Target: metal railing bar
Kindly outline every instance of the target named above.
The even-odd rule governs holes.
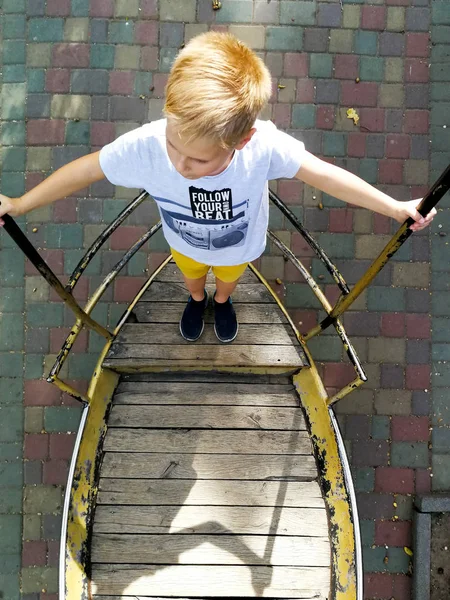
[[[89,327],[107,339],[111,339],[112,335],[109,331],[94,320],[81,308],[72,295],[70,291],[65,288],[57,277],[43,259],[13,219],[9,215],[5,214],[2,218],[4,221],[4,228],[25,255],[49,284],[69,307],[73,311],[77,318]]]
[[[348,295],[341,295],[329,315],[311,331],[313,336],[326,328],[353,303],[372,281],[390,259],[410,236],[414,232],[409,228],[414,222],[413,218],[408,218],[400,227],[379,255],[373,262],[367,271],[354,286]],[[420,214],[424,216],[430,212],[450,188],[450,164],[430,189],[424,197],[417,209]]]
[[[350,290],[344,278],[335,265],[331,261],[324,251],[299,220],[294,214],[272,190],[269,190],[269,199],[275,204],[294,226],[303,237],[317,255],[322,260],[333,279],[340,289],[343,294],[348,294]]]
[[[149,196],[148,192],[144,191],[129,204],[125,207],[112,223],[104,230],[92,244],[78,263],[71,275],[66,286],[66,290],[70,291],[74,288],[82,274],[99,249],[107,240],[110,236],[135,209]]]
[[[284,244],[274,233],[268,230],[267,235],[300,272],[304,277],[318,299],[321,303],[323,308],[328,315],[332,309],[332,306],[316,282],[298,258]],[[356,387],[367,381],[367,377],[355,350],[349,339],[342,322],[337,318],[334,324],[337,333],[341,340],[358,377],[355,381],[360,382]],[[313,336],[308,337],[302,336],[305,342]],[[341,389],[340,395],[343,391]]]
[[[122,258],[112,269],[105,278],[88,301],[85,307],[86,314],[90,314],[106,290],[121,270],[141,247],[149,239],[161,228],[161,221],[160,221],[137,240]],[[82,328],[81,320],[77,320],[67,337],[63,345],[47,378],[47,381],[52,382],[59,373],[70,351]]]

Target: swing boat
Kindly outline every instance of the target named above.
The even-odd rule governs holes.
[[[322,305],[326,318],[302,337],[274,290],[252,264],[232,296],[240,324],[239,336],[232,344],[221,345],[212,333],[212,313],[207,311],[205,332],[197,343],[185,343],[177,330],[186,295],[180,274],[169,256],[151,275],[111,332],[90,317],[100,297],[130,259],[162,225],[158,223],[137,241],[110,272],[82,310],[71,292],[92,258],[111,234],[149,195],[143,191],[91,245],[64,287],[38,254],[11,217],[5,214],[5,229],[75,314],[76,320],[47,379],[84,405],[70,467],[63,513],[60,559],[60,599],[74,600],[131,598],[172,599],[275,598],[363,600],[362,556],[356,503],[349,466],[332,405],[362,384],[367,378],[340,318],[409,236],[410,218],[400,228],[353,289],[349,289],[341,274],[291,211],[270,191],[270,198],[314,250],[342,292],[333,308],[306,268],[273,232],[268,231],[268,238],[301,273]],[[329,398],[306,342],[332,324],[355,370],[356,378]],[[89,327],[107,339],[85,395],[77,391],[58,376],[82,327]],[[425,216],[450,187],[450,165],[423,199],[418,211]]]

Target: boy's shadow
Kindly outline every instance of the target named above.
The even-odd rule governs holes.
[[[172,550],[165,545],[163,554],[160,558],[162,564],[151,563],[151,573],[145,573],[145,563],[135,560],[136,566],[146,579],[159,571],[175,565],[190,563],[180,563],[180,555],[199,546],[205,540],[199,541],[200,534],[216,534],[208,542],[237,557],[250,571],[252,586],[255,597],[262,597],[266,588],[271,586],[273,571],[271,558],[289,481],[299,479],[291,476],[292,462],[296,457],[293,453],[298,441],[298,424],[303,415],[301,409],[296,413],[292,427],[288,452],[285,457],[282,474],[269,478],[273,481],[279,481],[279,487],[272,511],[272,516],[266,534],[267,538],[266,545],[262,556],[256,553],[242,540],[243,536],[252,534],[238,532],[218,521],[209,519],[181,529],[177,526],[176,521],[185,506],[191,506],[188,500],[191,493],[198,480],[197,473],[192,464],[182,463],[181,472],[176,473],[179,465],[167,456],[168,461],[159,479],[153,479],[151,488],[156,488],[163,478],[177,481],[178,497],[175,504],[170,506],[161,506],[161,514],[156,516],[154,522],[166,529],[168,533],[163,534],[165,538],[172,535],[177,537]],[[134,570],[130,559],[130,552],[126,555],[117,550],[117,556],[121,563],[127,565],[127,570]],[[137,595],[132,591],[134,582],[128,581],[121,590],[121,596]],[[223,486],[223,495],[233,482],[225,480],[213,480],[216,486]],[[105,590],[100,589],[97,594],[106,594]],[[224,582],[224,597],[227,591],[226,582]],[[201,515],[202,506],[197,506]],[[169,529],[175,529],[172,534]],[[193,460],[196,455],[192,453]],[[148,532],[152,534],[151,527]],[[140,532],[144,531],[140,526]]]
[[[261,597],[272,582],[273,571],[271,558],[289,481],[300,480],[291,475],[299,433],[299,423],[303,416],[300,408],[294,416],[288,449],[284,458],[282,473],[275,473],[263,480],[267,481],[279,481],[279,486],[276,499],[273,503],[271,519],[266,532],[266,545],[262,556],[253,551],[243,540],[243,536],[253,534],[237,526],[235,531],[230,527],[216,520],[210,519],[184,527],[180,516],[185,506],[194,506],[188,501],[191,493],[198,480],[197,472],[192,463],[198,456],[193,448],[190,454],[183,454],[184,459],[190,456],[192,460],[178,464],[173,455],[167,454],[156,472],[145,471],[145,462],[141,475],[141,479],[148,479],[149,507],[153,509],[161,508],[161,514],[155,513],[147,532],[136,514],[136,528],[130,527],[131,531],[139,529],[135,539],[141,538],[142,533],[156,533],[151,527],[162,527],[166,533],[161,534],[166,538],[172,535],[178,537],[170,550],[165,544],[163,554],[159,558],[161,564],[149,563],[150,568],[146,574],[145,564],[132,555],[129,544],[127,551],[122,552],[117,548],[114,565],[126,565],[122,572],[126,576],[126,572],[135,570],[147,578],[162,570],[172,566],[189,563],[180,563],[180,555],[199,546],[204,540],[199,541],[199,533],[206,535],[215,534],[208,542],[237,557],[242,566],[247,566],[250,571],[254,597]],[[94,564],[94,577],[91,583],[91,588],[94,594],[103,595],[112,593],[105,590],[107,563]],[[164,499],[158,492],[158,484],[165,480],[176,481],[178,498],[170,498],[170,506],[164,504]],[[124,581],[119,591],[116,587],[114,591],[120,597],[136,595],[132,588],[137,579]],[[210,479],[218,487],[223,486],[223,496],[233,483],[231,480]],[[93,533],[98,544],[102,534],[96,534],[94,517]],[[87,572],[91,576],[92,570],[90,563],[87,567]],[[243,497],[241,506],[250,506]],[[95,572],[99,573],[99,581],[95,582]],[[196,504],[200,515],[203,506]],[[228,590],[224,581],[224,597]],[[181,529],[175,523],[179,517]],[[152,491],[155,491],[155,497],[151,498]],[[176,529],[172,534],[169,529]],[[117,507],[125,505],[116,503]]]

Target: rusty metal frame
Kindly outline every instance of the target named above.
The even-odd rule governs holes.
[[[308,339],[320,333],[329,326],[346,310],[351,306],[408,238],[414,232],[409,228],[414,222],[413,218],[408,218],[400,227],[365,273],[353,287],[348,295],[341,294],[331,312],[315,327],[310,330],[304,339]],[[450,188],[450,164],[429,190],[417,208],[418,212],[423,216],[427,215],[447,192]]]
[[[66,286],[66,290],[70,291],[74,288],[82,274],[89,264],[92,259],[100,248],[107,240],[111,235],[122,223],[143,201],[149,197],[148,192],[144,191],[122,210],[116,218],[98,237],[91,245],[73,271]]]
[[[332,262],[318,243],[311,235],[295,215],[272,190],[269,190],[269,198],[274,204],[287,218],[295,228],[302,236],[325,266],[343,294],[346,295],[350,291],[344,278],[336,266]]]
[[[356,374],[356,378],[330,398],[327,399],[327,404],[331,405],[362,385],[367,379],[366,375],[356,352],[348,337],[342,322],[337,318],[334,323],[335,329],[343,344],[346,352],[352,364]],[[272,232],[268,230],[267,234],[270,240],[281,250],[283,254],[297,269],[302,275],[310,287],[321,304],[326,313],[330,314],[332,307],[328,300],[314,279],[304,265],[280,239]],[[305,343],[308,339],[302,335],[302,342]]]
[[[100,299],[109,286],[114,280],[121,270],[141,247],[145,243],[161,228],[161,222],[159,222],[137,240],[130,249],[126,252],[122,258],[112,269],[94,293],[85,306],[85,312],[89,315],[93,310]],[[72,328],[65,341],[46,380],[50,383],[54,383],[62,391],[71,395],[75,398],[89,403],[89,398],[81,394],[69,385],[61,380],[58,376],[65,361],[74,343],[82,329],[83,325],[82,321],[78,319]],[[111,339],[115,338],[116,333],[113,333]]]

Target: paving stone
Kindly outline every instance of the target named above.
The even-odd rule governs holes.
[[[117,69],[131,69],[135,70],[139,69],[140,53],[140,46],[133,46],[117,45],[115,51],[115,60],[114,67]]]
[[[357,6],[345,5],[343,6],[342,21],[342,27],[354,29],[358,29],[360,25],[361,15],[361,7]]]
[[[29,567],[27,568],[23,568],[21,572],[22,578],[22,589],[24,593],[38,592],[44,590],[50,594],[57,592],[58,588],[58,569],[55,567]]]
[[[389,339],[381,337],[379,338],[375,338],[369,339],[369,361],[374,362],[399,363],[404,362],[405,358],[405,341],[402,339]]]
[[[379,57],[362,56],[360,60],[360,76],[362,80],[375,81],[383,81],[384,64],[383,59]]]
[[[362,544],[366,547],[374,545],[375,527],[375,522],[368,520],[360,520],[360,528]]]
[[[406,29],[409,31],[429,31],[430,15],[430,8],[421,8],[411,7],[406,9]]]
[[[246,44],[251,48],[256,49],[260,49],[264,48],[265,44],[265,29],[263,26],[243,25],[231,25],[228,31]]]
[[[184,27],[184,42],[186,43],[198,35],[207,31],[208,29],[207,23],[203,23],[187,24]]]
[[[385,416],[377,415],[373,415],[372,417],[371,434],[371,438],[376,439],[388,440],[390,437],[390,421],[389,417]]]
[[[159,40],[160,46],[167,47],[179,47],[183,43],[184,33],[184,28],[182,23],[160,23]]]
[[[325,29],[308,28],[304,31],[304,50],[308,52],[326,52],[328,47],[328,31]]]
[[[280,0],[280,23],[288,25],[296,24],[297,25],[314,25],[316,17],[316,0],[308,1],[301,1],[303,0],[296,1]]]
[[[35,42],[58,42],[63,40],[64,34],[64,20],[60,18],[53,18],[49,19],[45,18],[30,18],[28,26],[28,40]]]
[[[322,3],[317,5],[317,24],[322,27],[340,27],[341,23],[341,6],[334,4],[324,4]]]
[[[353,40],[354,34],[352,30],[336,29],[331,29],[330,32],[329,53],[351,53],[353,46]]]
[[[434,426],[432,433],[432,444],[433,452],[437,454],[450,454],[450,430],[448,427],[444,427]]]
[[[411,392],[406,390],[398,389],[384,389],[376,392],[375,399],[375,407],[377,414],[389,414],[387,415],[400,414],[405,415],[410,414],[411,408]],[[401,388],[403,384],[403,374],[401,369],[397,369],[399,376],[394,373],[394,378],[392,383]],[[391,381],[383,381],[383,386],[386,387]],[[393,365],[383,365],[387,367],[393,370]],[[382,377],[385,375],[384,368],[382,372]]]
[[[57,94],[52,97],[51,106],[51,114],[52,118],[79,119],[88,119],[90,115],[90,100],[89,96],[77,95],[59,95]]]
[[[27,11],[26,11],[28,16],[44,16],[45,12],[45,0],[28,0]]]
[[[314,106],[308,105],[294,104],[292,107],[292,125],[297,128],[304,129],[313,128],[315,123],[316,110]]]
[[[85,17],[89,16],[89,12],[90,6],[89,0],[71,0],[71,14],[75,17]]]
[[[42,483],[42,461],[24,461],[24,485],[34,485]]]
[[[3,44],[3,65],[16,64],[24,64],[26,60],[26,46],[24,40],[5,40]]]
[[[355,31],[354,45],[354,49],[357,54],[368,55],[375,55],[377,52],[378,38],[378,34],[375,32],[366,31],[362,30]]]
[[[24,15],[16,14],[8,14],[4,15],[3,14],[2,25],[4,39],[24,39],[26,31],[26,23]]]
[[[405,86],[405,108],[421,108],[425,109],[428,108],[429,98],[429,86],[426,84],[409,84]]]
[[[356,468],[353,474],[355,487],[356,491],[361,492],[371,492],[374,490],[375,470],[374,468]]]
[[[441,0],[433,3],[432,6],[432,24],[444,25],[445,24],[450,25],[450,17],[448,13],[448,7],[445,0]]]
[[[329,80],[319,80],[316,84],[316,102],[319,104],[334,104],[339,102],[339,93],[340,89],[338,81]]]
[[[405,93],[404,88],[401,84],[389,83],[384,84],[382,83],[379,87],[379,98],[380,106],[391,108],[401,107],[404,103]],[[409,90],[407,86],[406,91]]]
[[[28,433],[40,433],[43,428],[43,407],[25,407],[25,431]]]
[[[46,407],[44,415],[45,428],[46,432],[77,431],[81,413],[79,409],[75,407]]]
[[[328,54],[311,54],[310,61],[309,76],[313,78],[330,78],[332,73],[332,56]]]
[[[111,69],[114,67],[115,51],[115,47],[111,45],[101,44],[95,44],[91,46],[90,55],[90,64],[91,68],[100,69]]]
[[[393,274],[393,284],[397,286],[417,287],[421,287],[423,288],[428,287],[430,279],[430,264],[416,262],[414,263],[397,263],[392,266],[394,267]]]
[[[395,467],[413,467],[424,468],[428,467],[429,462],[428,457],[428,444],[421,442],[392,442],[391,447],[391,464]]]
[[[116,0],[114,10],[114,17],[119,18],[128,18],[137,17],[139,14],[139,0]]]
[[[51,44],[47,43],[34,43],[32,44],[28,44],[26,52],[26,61],[27,67],[50,67],[51,61]]]
[[[389,6],[387,10],[387,29],[391,31],[395,31],[402,32],[405,30],[405,8],[403,7]]]
[[[367,157],[372,158],[383,158],[385,153],[385,135],[374,135],[372,134],[367,136],[366,147],[366,153]]]
[[[130,44],[133,42],[134,32],[134,23],[131,21],[113,21],[109,23],[108,38],[108,42],[115,44]]]
[[[65,20],[64,29],[64,35],[63,39],[67,42],[88,42],[89,24],[89,18],[69,18]]]
[[[274,24],[279,23],[279,4],[278,0],[273,0],[269,3],[265,0],[257,0],[254,3],[253,21],[257,23]],[[201,21],[205,20],[199,17],[199,18],[200,22]]]
[[[44,539],[49,539],[56,540],[60,538],[61,532],[61,515],[44,514],[42,520],[42,530]]]
[[[433,453],[432,460],[432,470],[433,474],[432,483],[432,487],[433,491],[447,491],[450,486],[450,455],[447,454],[445,455]]]
[[[96,48],[96,43],[103,43],[107,42],[108,36],[108,21],[105,19],[90,19],[90,25],[91,29],[90,40],[92,44],[90,48],[91,52]]]
[[[303,43],[303,27],[289,27],[289,28],[278,26],[268,26],[266,32],[266,50],[293,51],[301,51]]]
[[[392,503],[393,505],[393,496],[389,494],[367,493],[357,493],[357,502],[359,515],[360,519],[391,519],[394,513]]]
[[[335,132],[325,132],[323,139],[323,152],[325,156],[345,156],[346,152],[346,138],[344,134]]]
[[[419,416],[428,416],[430,412],[430,404],[431,400],[430,395],[428,391],[416,390],[412,392],[412,414]]]

